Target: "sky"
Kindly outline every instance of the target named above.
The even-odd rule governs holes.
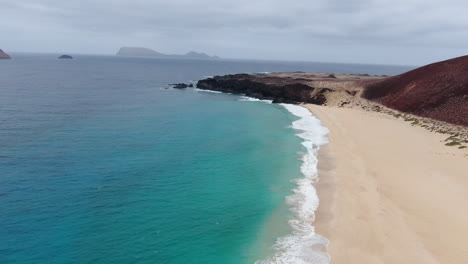
[[[193,50],[225,58],[359,63],[409,65],[421,65],[468,54],[468,2],[461,0],[290,0],[131,0],[0,0],[0,48],[8,52],[31,52],[89,54],[115,54],[121,46],[145,47],[169,54],[181,54]]]

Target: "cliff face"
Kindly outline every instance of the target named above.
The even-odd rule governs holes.
[[[200,80],[197,84],[197,88],[201,89],[219,91],[228,93],[243,94],[247,96],[262,99],[273,100],[273,103],[290,103],[294,104],[304,102],[304,103],[323,104],[326,102],[325,92],[330,91],[327,89],[317,89],[302,83],[296,81],[292,79],[285,79],[274,81],[279,78],[260,78],[254,75],[240,74],[235,75],[217,76],[213,78],[209,78],[204,80]]]
[[[468,126],[468,56],[461,57],[424,66],[400,75],[373,82],[366,87],[363,93],[364,98],[375,101],[389,107],[400,111],[447,122],[460,125]]]
[[[2,50],[0,48],[0,59],[11,59],[11,57]]]

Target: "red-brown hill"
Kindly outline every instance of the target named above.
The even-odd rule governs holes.
[[[400,111],[447,122],[460,125],[468,126],[468,56],[464,56],[427,65],[408,72],[371,83],[365,89],[363,93],[364,98],[378,102],[386,106]]]

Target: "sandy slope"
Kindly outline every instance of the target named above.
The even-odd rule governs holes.
[[[338,108],[308,105],[309,109],[330,129],[330,144],[325,147],[319,159],[320,171],[318,189],[321,204],[317,214],[316,224],[318,233],[330,239],[329,251],[334,264],[348,264],[407,263],[418,264],[445,263],[468,263],[468,150],[445,146],[442,141],[448,136],[430,132],[420,127],[416,127],[387,115],[355,109]],[[329,155],[333,160],[326,159]]]

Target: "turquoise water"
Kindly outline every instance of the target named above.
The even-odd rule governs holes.
[[[0,186],[0,263],[251,263],[274,254],[272,246],[277,238],[290,232],[287,222],[291,215],[285,200],[295,185],[291,180],[300,178],[301,154],[306,151],[291,127],[291,122],[298,119],[281,106],[256,102],[239,101],[239,96],[201,92],[194,89],[166,89],[168,83],[185,82],[216,74],[259,71],[314,70],[336,68],[335,72],[361,68],[343,65],[221,61],[201,61],[126,59],[107,57],[85,57],[70,61],[54,60],[55,56],[22,54],[11,61],[0,63]],[[401,72],[404,68],[386,66],[381,68],[369,67],[382,74]]]

